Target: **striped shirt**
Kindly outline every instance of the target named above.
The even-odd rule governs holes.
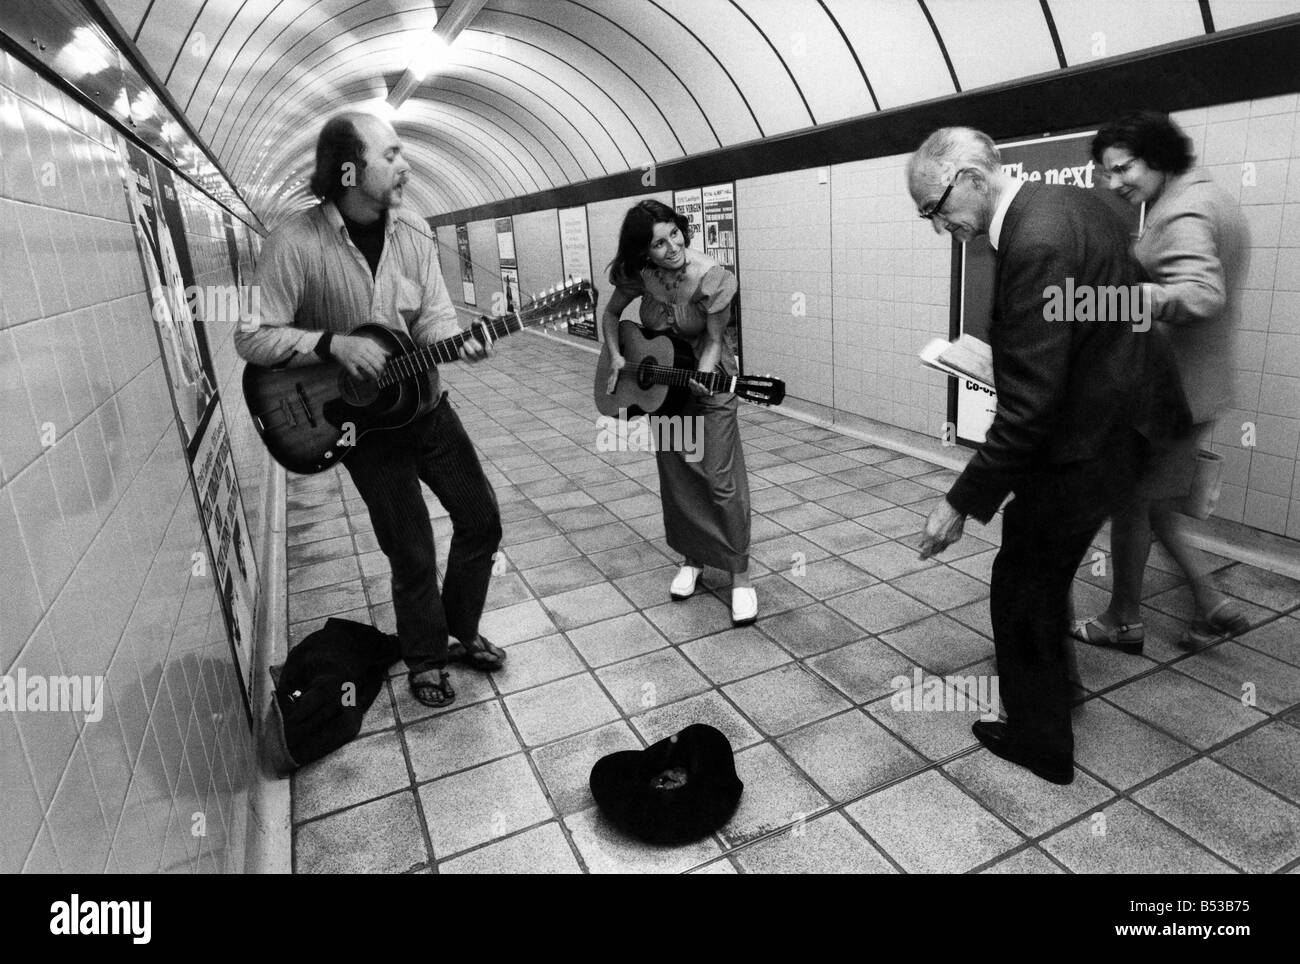
[[[432,232],[418,220],[397,210],[388,211],[383,252],[373,277],[366,259],[350,238],[338,209],[328,201],[294,215],[267,237],[256,268],[256,297],[252,320],[240,326],[234,337],[236,351],[247,361],[270,368],[318,363],[315,347],[323,330],[343,334],[366,322],[406,331],[421,346],[455,334],[461,329],[444,283]],[[434,398],[440,390],[436,369],[429,374]]]

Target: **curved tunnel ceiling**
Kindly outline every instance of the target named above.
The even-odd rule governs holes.
[[[507,199],[737,144],[1119,55],[1300,12],[1300,0],[489,0],[393,119],[414,169],[407,205],[423,216]],[[451,2],[424,0],[97,0],[118,22],[267,226],[312,202],[306,190],[315,135],[324,119],[339,110],[386,97]]]

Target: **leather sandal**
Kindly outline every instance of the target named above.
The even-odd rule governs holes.
[[[1085,643],[1104,648],[1110,648],[1133,655],[1139,655],[1143,652],[1145,634],[1143,622],[1123,623],[1115,627],[1108,627],[1101,620],[1101,616],[1075,621],[1070,633],[1072,638]]]
[[[491,643],[484,637],[480,635],[473,644],[468,645],[459,641],[450,645],[448,649],[448,659],[484,672],[494,672],[502,668],[508,655],[505,650]]]
[[[1203,617],[1195,620],[1185,631],[1179,644],[1185,648],[1200,647],[1245,633],[1249,628],[1249,620],[1233,603],[1232,599],[1224,598]]]
[[[456,695],[450,683],[450,675],[447,671],[439,669],[439,682],[435,683],[429,679],[417,681],[416,676],[426,670],[408,672],[408,683],[413,697],[421,704],[433,708],[440,708],[450,705],[455,701]]]

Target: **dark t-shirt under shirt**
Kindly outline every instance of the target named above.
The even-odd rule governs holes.
[[[361,224],[341,215],[346,228],[351,239],[364,256],[374,277],[382,253],[385,237],[386,219],[383,215],[368,225]]]

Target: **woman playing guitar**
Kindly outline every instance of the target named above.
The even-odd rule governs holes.
[[[688,247],[690,236],[688,220],[660,202],[646,199],[627,211],[608,276],[615,289],[602,315],[611,393],[625,363],[619,344],[620,314],[634,300],[641,297],[640,320],[645,330],[676,335],[693,346],[699,372],[710,372],[719,367],[729,375],[738,375],[731,305],[738,289],[735,276],[709,256]],[[693,379],[691,400],[677,414],[684,418],[702,417],[702,459],[688,462],[683,451],[656,451],[667,543],[685,559],[670,588],[670,596],[678,601],[693,595],[705,564],[732,573],[732,624],[751,624],[758,616],[757,597],[749,577],[750,495],[737,417],[738,403],[733,393],[713,394]]]

